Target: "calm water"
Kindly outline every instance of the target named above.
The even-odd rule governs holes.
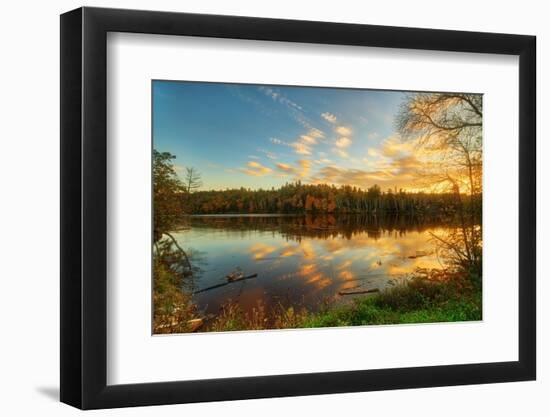
[[[179,244],[189,251],[193,267],[199,270],[195,275],[196,290],[227,282],[226,276],[235,271],[247,275],[258,274],[256,278],[233,283],[194,295],[195,303],[206,313],[216,313],[221,305],[229,301],[238,302],[243,310],[251,310],[260,301],[265,305],[305,306],[313,312],[323,301],[344,302],[352,296],[338,293],[374,288],[383,289],[406,277],[417,268],[440,268],[441,264],[436,255],[430,232],[443,233],[450,228],[441,221],[406,218],[379,218],[355,215],[343,216],[304,216],[254,215],[250,216],[191,216],[179,230],[172,233]]]

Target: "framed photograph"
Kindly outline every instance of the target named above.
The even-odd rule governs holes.
[[[535,37],[527,36],[259,18],[93,8],[83,8],[61,15],[61,401],[85,409],[533,380],[536,374]]]

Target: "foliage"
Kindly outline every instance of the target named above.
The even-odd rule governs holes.
[[[250,330],[259,330],[265,328],[267,320],[265,309],[262,303],[258,302],[256,307],[255,307],[248,313],[243,312],[238,303],[234,303],[229,301],[220,308],[220,311],[208,328],[209,331],[222,331],[241,330],[245,329]]]
[[[196,312],[196,308],[191,299],[190,292],[182,290],[182,277],[167,266],[160,256],[153,257],[153,269],[154,279],[153,304],[154,308],[153,321],[153,331],[155,334],[166,333],[183,333],[190,331],[189,320],[193,319]]]
[[[412,214],[454,212],[456,208],[456,194],[450,193],[407,192],[403,190],[389,190],[382,192],[378,186],[374,185],[365,190],[360,188],[349,186],[337,186],[324,184],[303,184],[299,181],[285,184],[279,188],[252,190],[243,188],[222,190],[199,191],[185,197],[186,211],[191,214],[252,213],[393,213]]]
[[[203,330],[208,331],[224,331],[247,330],[282,329],[303,327],[303,323],[307,320],[309,314],[305,308],[298,309],[292,306],[286,307],[281,304],[279,304],[269,309],[264,306],[262,302],[258,301],[256,306],[249,312],[244,312],[236,302],[229,301],[221,307],[219,312],[208,326]]]
[[[461,227],[447,237],[433,235],[443,255],[452,263],[481,277],[481,253],[482,241],[481,226],[476,226],[475,218],[481,219],[482,167],[482,132],[483,104],[482,95],[461,93],[414,93],[404,102],[397,118],[397,125],[402,135],[412,137],[417,141],[418,145],[428,156],[429,161],[421,174],[426,182],[439,185],[455,195],[454,208],[460,219]],[[460,190],[467,190],[469,201],[465,202]],[[429,155],[434,152],[439,156],[435,159],[429,159]]]
[[[175,156],[166,152],[159,152],[153,149],[153,201],[154,242],[158,241],[162,237],[163,233],[172,230],[181,216],[183,207],[181,199],[181,193],[185,190],[176,173],[172,163]]]
[[[188,254],[180,247],[170,233],[177,225],[182,214],[183,206],[181,198],[182,193],[195,187],[198,183],[195,171],[190,171],[194,176],[185,188],[177,175],[173,165],[174,156],[170,153],[153,150],[153,186],[154,224],[153,241],[154,245],[153,260],[153,310],[153,333],[178,333],[190,331],[189,320],[193,319],[197,309],[191,299],[191,293],[193,286],[193,268],[190,262]]]
[[[478,94],[452,93],[415,93],[409,95],[408,99],[404,102],[396,120],[398,128],[402,135],[415,138],[420,148],[427,153],[437,152],[438,156],[437,161],[431,160],[424,173],[430,181],[435,182],[446,183],[452,187],[467,188],[469,193],[473,195],[481,193],[482,145],[482,117],[483,107],[482,96]]]
[[[415,323],[481,320],[481,293],[469,284],[470,279],[463,277],[458,277],[447,271],[441,271],[437,273],[446,278],[442,280],[428,279],[420,274],[406,283],[384,291],[376,296],[356,299],[352,304],[332,309],[320,314],[312,315],[310,319],[304,323],[304,327],[347,326],[360,325]]]

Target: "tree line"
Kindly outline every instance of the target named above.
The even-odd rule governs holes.
[[[244,188],[235,189],[186,192],[181,194],[182,211],[187,214],[288,213],[397,213],[410,214],[433,213],[453,213],[456,209],[456,194],[452,192],[437,193],[417,192],[408,192],[404,190],[389,189],[384,192],[377,184],[365,189],[347,185],[339,186],[324,184],[304,184],[298,181],[287,183],[279,188],[253,190]]]

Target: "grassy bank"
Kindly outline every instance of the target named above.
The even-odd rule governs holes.
[[[221,331],[330,327],[390,324],[448,322],[482,320],[481,290],[474,277],[443,271],[422,272],[406,283],[389,289],[373,296],[354,299],[351,303],[343,305],[327,305],[319,312],[313,313],[304,309],[286,308],[282,306],[268,311],[261,305],[247,313],[242,312],[237,304],[229,303],[221,309],[219,315],[205,325],[200,331]]]
[[[473,288],[465,289],[459,283],[451,282],[433,282],[420,278],[416,278],[408,283],[385,291],[377,296],[355,300],[351,305],[332,308],[320,313],[309,316],[305,321],[303,327],[324,327],[391,324],[447,322],[481,320],[482,316],[481,303],[481,291]]]

